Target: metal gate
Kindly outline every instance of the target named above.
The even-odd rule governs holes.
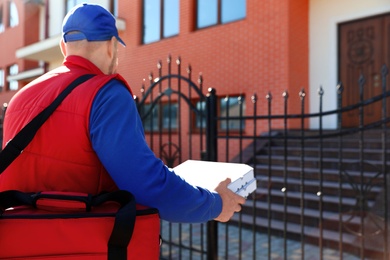
[[[172,168],[187,159],[198,159],[212,161],[217,161],[217,130],[216,121],[217,109],[215,90],[210,88],[205,95],[202,84],[202,76],[199,76],[198,81],[199,86],[193,82],[192,77],[191,67],[186,68],[186,75],[182,75],[180,56],[176,61],[177,73],[172,73],[172,59],[168,56],[167,63],[167,75],[162,75],[162,62],[158,62],[158,76],[154,78],[152,72],[149,76],[149,85],[147,89],[143,86],[141,100],[136,99],[138,108],[150,146],[165,163],[168,167]],[[199,229],[207,235],[200,241],[189,241],[187,246],[182,240],[184,224],[163,223],[163,242],[162,255],[166,257],[172,256],[174,250],[180,250],[184,247],[203,256],[207,255],[207,259],[217,259],[217,224],[211,220],[208,224],[190,225],[187,232],[192,233],[194,229]],[[179,236],[174,236],[175,229]]]
[[[259,188],[248,200],[239,214],[235,214],[231,222],[225,224],[212,221],[206,224],[176,224],[162,221],[162,238],[161,259],[343,259],[347,260],[366,259],[388,259],[390,239],[388,228],[389,218],[389,180],[387,176],[390,165],[388,161],[390,144],[388,125],[390,121],[388,110],[390,91],[387,66],[383,66],[381,73],[381,94],[367,99],[363,94],[366,82],[363,74],[356,84],[360,93],[358,103],[343,107],[343,88],[341,84],[336,88],[339,107],[332,111],[322,111],[324,91],[320,88],[318,92],[318,113],[305,114],[305,90],[299,93],[301,113],[288,112],[288,92],[282,94],[283,101],[276,101],[270,92],[265,98],[267,109],[258,114],[259,99],[255,93],[245,105],[245,96],[239,96],[235,101],[237,115],[231,115],[228,110],[217,113],[217,98],[215,89],[210,89],[204,94],[202,76],[198,77],[198,84],[193,83],[190,66],[186,70],[186,75],[182,76],[180,58],[176,60],[177,73],[172,73],[172,61],[170,56],[167,61],[167,75],[162,74],[162,62],[158,62],[158,76],[149,75],[148,89],[143,86],[143,94],[138,103],[139,112],[143,120],[147,140],[154,151],[171,168],[187,159],[215,160],[245,163],[253,165]],[[353,110],[358,111],[359,121],[356,127],[342,128],[342,115]],[[381,118],[374,122],[365,122],[364,109],[381,106]],[[333,115],[338,118],[338,129],[327,130],[323,123],[325,117]],[[318,120],[319,129],[311,130],[306,128],[308,119]],[[272,113],[272,105],[283,106],[283,114]],[[301,127],[290,129],[291,122]],[[267,130],[259,132],[260,126]],[[230,98],[226,96],[225,101],[229,103]],[[236,128],[232,130],[233,121]]]

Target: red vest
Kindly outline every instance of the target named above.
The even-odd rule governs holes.
[[[52,102],[58,94],[70,84],[74,79],[84,74],[94,74],[98,75],[80,85],[73,90],[39,130],[32,141],[23,152],[0,176],[0,191],[14,189],[26,192],[49,191],[73,191],[97,194],[103,191],[114,191],[117,187],[99,160],[92,147],[89,134],[89,119],[92,103],[96,94],[100,88],[113,78],[120,80],[131,92],[130,88],[122,77],[117,74],[111,75],[105,75],[97,67],[87,60],[76,56],[71,56],[66,59],[63,66],[46,74],[28,85],[18,92],[11,101],[7,109],[5,118],[3,146],[26,124],[35,116]]]

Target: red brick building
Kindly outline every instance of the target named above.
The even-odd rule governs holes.
[[[343,31],[349,25],[356,26],[356,32],[365,26],[371,26],[373,20],[378,21],[372,30],[380,35],[380,45],[372,43],[374,55],[367,64],[377,64],[370,71],[377,71],[380,64],[389,62],[381,57],[389,57],[388,31],[390,16],[390,3],[386,0],[369,1],[361,0],[242,0],[238,1],[216,0],[136,0],[132,1],[118,0],[97,0],[93,2],[102,4],[118,17],[118,26],[121,36],[127,44],[127,48],[120,48],[120,73],[128,80],[136,95],[140,95],[141,84],[151,71],[157,72],[156,65],[159,60],[163,60],[163,67],[169,54],[174,61],[180,55],[183,67],[191,65],[194,77],[202,72],[205,88],[212,87],[216,89],[218,97],[233,96],[244,93],[248,104],[252,94],[256,93],[260,100],[259,104],[265,104],[265,95],[270,91],[273,96],[273,114],[282,113],[283,91],[288,91],[290,98],[288,104],[289,113],[299,112],[299,99],[298,92],[303,88],[306,93],[306,111],[316,112],[318,105],[317,92],[321,85],[325,91],[324,110],[337,108],[335,89],[343,69],[350,65],[344,65],[340,54],[354,51],[356,44],[352,44],[342,47],[343,35],[348,35],[348,29]],[[19,89],[29,81],[47,70],[62,64],[62,57],[58,45],[61,35],[61,22],[67,11],[72,5],[83,1],[71,0],[0,0],[0,71],[4,71],[0,83],[3,90],[0,94],[0,103],[7,102],[15,92],[9,85],[16,80]],[[10,26],[10,12],[17,13],[18,24]],[[336,119],[330,117],[323,123],[330,128],[335,128]],[[309,121],[308,126],[315,129],[318,123]],[[265,113],[265,105],[259,105],[259,111]],[[17,71],[12,67],[13,63],[18,65]],[[360,64],[355,70],[362,70]]]
[[[257,1],[249,0],[240,2],[246,2],[246,12],[244,17],[232,22],[217,24],[204,28],[197,29],[196,1],[180,1],[180,31],[178,35],[166,38],[147,44],[143,44],[142,33],[142,25],[143,1],[125,1],[121,7],[118,15],[126,20],[126,29],[122,34],[123,39],[127,43],[127,47],[120,50],[120,71],[131,84],[136,94],[138,94],[142,78],[147,78],[148,73],[156,68],[157,61],[162,59],[164,64],[168,54],[174,59],[180,55],[184,67],[191,63],[194,75],[202,73],[205,86],[216,88],[219,96],[246,94],[250,97],[255,92],[263,99],[269,90],[280,96],[284,90],[298,93],[301,88],[308,86],[308,0],[286,1]],[[291,108],[296,105],[292,101]]]
[[[18,49],[36,42],[39,40],[39,8],[35,5],[28,5],[21,1],[0,1],[0,91],[0,104],[7,102],[14,94],[17,90],[29,82],[33,78],[43,73],[43,69],[39,69],[38,61],[34,61],[25,59],[16,59],[15,54]]]

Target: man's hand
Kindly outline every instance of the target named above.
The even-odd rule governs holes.
[[[221,196],[222,200],[222,210],[220,214],[215,220],[218,221],[223,222],[227,222],[233,216],[234,212],[239,212],[241,209],[241,205],[244,204],[246,200],[241,196],[236,194],[226,187],[231,183],[231,179],[227,179],[219,183],[215,190]]]

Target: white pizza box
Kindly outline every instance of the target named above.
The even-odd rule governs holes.
[[[257,189],[257,184],[252,167],[248,165],[239,163],[214,162],[195,160],[188,160],[173,168],[173,171],[191,185],[202,187],[212,191],[217,187],[219,183],[227,178],[231,178],[231,182],[228,186],[229,189],[243,197],[246,197]]]

